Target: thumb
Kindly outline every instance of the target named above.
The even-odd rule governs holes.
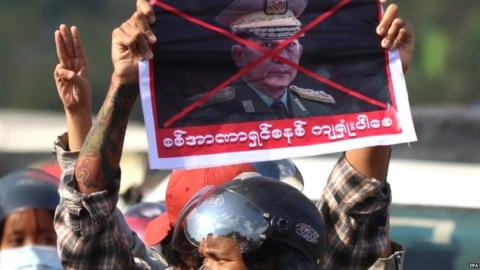
[[[73,71],[62,68],[58,68],[56,72],[56,75],[60,78],[65,80],[70,81],[76,77],[76,75]]]
[[[75,85],[76,85],[81,92],[88,93],[92,90],[91,89],[89,81],[86,76],[86,69],[84,68],[82,68],[73,78],[72,80],[74,84]]]

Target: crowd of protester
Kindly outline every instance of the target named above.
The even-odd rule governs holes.
[[[290,161],[285,161],[294,180],[282,181],[283,177],[277,167],[279,163],[249,163],[189,170],[174,170],[170,176],[164,202],[135,205],[124,215],[117,207],[121,172],[119,165],[125,133],[131,109],[139,95],[138,78],[138,61],[152,59],[153,55],[150,46],[163,37],[156,37],[149,27],[156,19],[152,7],[144,0],[137,0],[136,12],[112,32],[112,56],[113,68],[110,87],[96,119],[92,122],[91,89],[86,56],[83,51],[78,28],[61,25],[55,33],[55,41],[59,62],[54,71],[54,77],[59,96],[65,110],[67,132],[58,136],[54,144],[56,159],[63,171],[61,179],[39,170],[27,169],[3,176],[0,180],[0,269],[173,269],[177,270],[210,269],[236,270],[249,269],[401,269],[404,253],[403,247],[389,239],[389,207],[391,200],[390,186],[386,180],[391,150],[389,146],[378,146],[346,151],[341,156],[332,171],[318,203],[314,204],[301,192],[302,184],[301,175]],[[413,53],[414,42],[413,33],[409,26],[398,17],[398,7],[392,3],[386,8],[377,30],[383,48],[399,48],[405,73]]]

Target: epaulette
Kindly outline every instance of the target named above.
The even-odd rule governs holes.
[[[228,87],[221,90],[213,96],[209,98],[209,100],[199,106],[201,107],[205,107],[207,106],[216,104],[221,103],[232,100],[236,98],[236,94],[235,89],[234,87]],[[196,95],[189,98],[187,98],[193,102],[201,98],[207,94],[198,94],[200,95]]]
[[[317,91],[312,89],[304,88],[299,87],[294,85],[292,85],[288,88],[297,94],[301,97],[305,99],[321,102],[335,104],[336,102],[334,98],[330,95],[326,93],[323,91]]]

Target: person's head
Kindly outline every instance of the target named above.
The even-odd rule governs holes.
[[[259,45],[267,49],[273,49],[299,31],[301,27],[301,22],[297,19],[306,7],[306,0],[267,0],[263,1],[251,0],[236,0],[221,13],[216,19],[220,24],[230,27],[231,31],[239,36]],[[274,58],[269,58],[250,70],[244,77],[252,86],[274,99],[279,98],[287,87],[293,82],[297,74],[297,70],[293,67],[282,62]],[[231,52],[234,63],[239,67],[244,67],[253,63],[264,54],[257,49],[244,45],[237,44],[232,47]],[[295,39],[277,54],[298,65],[303,52],[303,48],[298,39]]]
[[[186,203],[200,190],[206,186],[218,186],[230,181],[241,175],[258,174],[271,177],[280,181],[286,182],[300,190],[303,188],[303,179],[301,174],[298,169],[292,161],[284,159],[284,160],[257,162],[252,163],[190,170],[174,170],[170,176],[166,192],[166,199],[165,203],[167,211],[149,223],[145,231],[145,242],[152,247],[161,253],[163,259],[170,265],[189,270],[188,266],[196,266],[199,262],[198,252],[179,252],[174,249],[172,245],[172,234],[179,215]]]
[[[255,172],[255,169],[249,164],[238,164],[240,165],[221,166],[217,167],[188,170],[174,170],[170,176],[166,192],[165,204],[167,211],[162,214],[149,223],[145,231],[145,240],[146,244],[160,251],[167,263],[180,269],[189,269],[197,267],[200,262],[196,252],[179,252],[173,249],[171,240],[174,228],[181,211],[184,206],[192,197],[195,193],[204,187],[212,185],[215,186],[223,184],[244,173]]]
[[[62,269],[56,252],[56,235],[53,224],[54,211],[59,201],[59,196],[57,191],[58,183],[58,179],[51,175],[40,170],[32,169],[27,169],[6,175],[0,179],[0,268],[10,269],[13,267],[32,267],[36,265],[40,265],[50,266],[54,269]]]
[[[238,258],[240,253],[248,269],[320,269],[322,256],[326,238],[324,224],[319,212],[313,203],[299,191],[291,186],[266,177],[257,176],[232,181],[219,187],[207,187],[198,193],[194,197],[184,208],[176,226],[173,237],[174,247],[179,250],[189,251],[192,245],[198,248],[205,261],[207,268],[227,270],[231,269],[226,266],[227,259]]]
[[[43,246],[56,246],[56,235],[53,226],[53,218],[54,214],[53,210],[29,208],[13,212],[7,216],[2,222],[0,226],[1,234],[0,247],[0,251],[3,250],[28,246],[40,245]]]
[[[285,64],[273,58],[269,58],[251,69],[244,77],[252,86],[274,99],[279,98],[283,92],[295,79],[297,75],[297,70],[291,66]],[[239,67],[244,67],[253,63],[263,55],[262,53],[255,49],[242,45],[234,45],[232,48],[232,57],[235,63]],[[303,51],[303,47],[298,40],[295,40],[277,54],[296,64],[298,64]],[[268,49],[272,49],[279,45],[284,40],[264,40],[253,38],[248,39]]]

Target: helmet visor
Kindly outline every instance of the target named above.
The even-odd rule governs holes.
[[[187,206],[181,214],[174,232],[174,248],[180,251],[188,252],[189,246],[199,247],[202,241],[210,237],[229,237],[235,239],[243,253],[254,251],[260,246],[266,238],[266,233],[269,227],[269,223],[266,218],[262,210],[242,196],[229,190],[220,188],[213,188],[209,191],[203,191],[203,196],[198,196],[193,200],[189,202]],[[185,243],[187,240],[189,244]]]
[[[291,160],[287,159],[282,159],[284,160],[267,161],[250,163],[255,168],[257,172],[264,176],[279,180],[292,186],[301,191],[302,191],[304,187],[304,183],[303,178],[299,170],[296,166]]]

